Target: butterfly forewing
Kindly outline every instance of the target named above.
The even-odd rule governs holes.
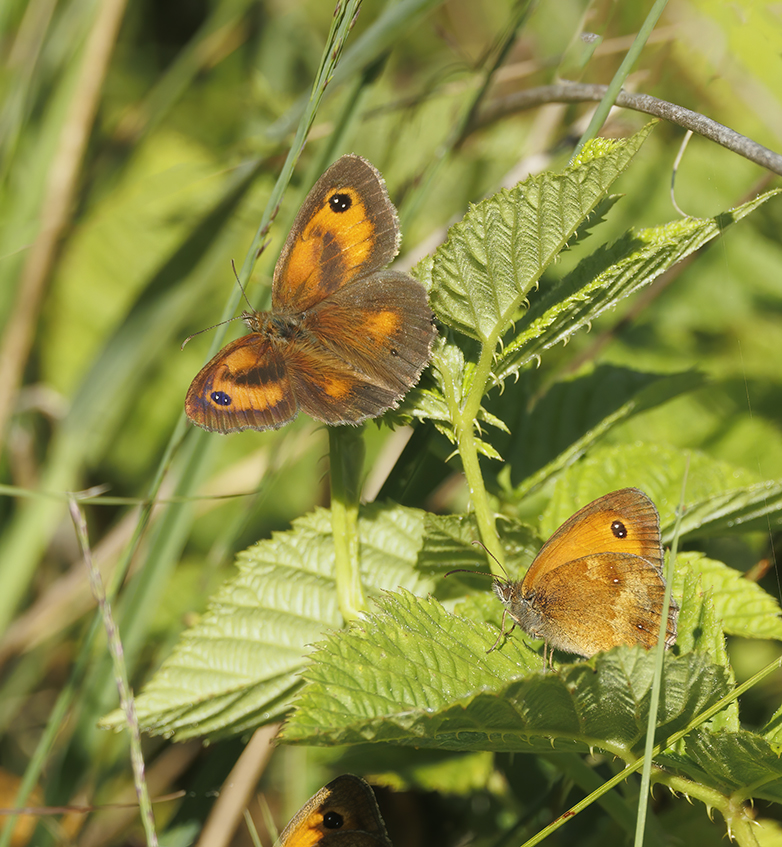
[[[253,333],[236,340],[221,350],[199,373],[193,381],[186,397],[185,406],[186,413],[191,420],[208,430],[222,432],[235,431],[251,428],[255,429],[278,428],[296,416],[297,408],[284,360],[271,342],[261,334]]]
[[[544,573],[565,563],[580,558],[586,549],[594,553],[615,552],[640,556],[647,560],[661,573],[663,562],[658,513],[650,498],[639,489],[628,488],[611,493],[592,502],[577,512],[561,525],[541,549],[525,577],[525,583],[532,583]]]
[[[279,847],[392,847],[389,839],[372,790],[364,780],[346,773],[334,780],[318,792],[301,808],[281,834],[278,843]]]
[[[299,212],[275,268],[272,295],[273,309],[294,312],[304,312],[357,277],[366,275],[387,265],[398,251],[399,233],[396,211],[391,203],[382,177],[370,163],[357,156],[344,156],[323,174],[313,188]]]

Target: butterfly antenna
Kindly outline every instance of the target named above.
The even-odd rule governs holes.
[[[245,288],[244,288],[236,270],[235,264],[233,260],[231,260],[232,268],[237,282],[240,288],[243,297],[249,308],[251,312],[255,312],[255,309],[250,302],[246,294]]]
[[[243,319],[245,315],[238,315],[200,330],[188,336],[182,343],[180,349],[183,350],[187,343],[196,336],[202,333],[210,331],[220,326],[233,321]],[[232,269],[245,301],[251,312],[255,312],[254,308],[247,297],[245,290],[237,273],[234,261],[231,260]]]
[[[454,569],[444,574],[445,577],[449,576],[456,573],[467,573],[490,577],[491,578],[496,578],[494,574],[482,571],[466,569]]]
[[[180,350],[183,350],[186,345],[190,340],[198,335],[212,330],[224,324],[243,319],[243,315],[238,315],[197,331],[186,338],[181,345]]]
[[[481,542],[476,540],[471,542],[473,545],[481,547],[499,566],[504,573],[506,582],[510,582],[510,578],[505,568],[502,564],[486,546]],[[493,579],[499,579],[495,574],[481,571],[466,569],[454,569],[445,574],[446,577],[452,574],[460,572],[474,574],[484,576],[488,576]]]
[[[506,579],[510,580],[510,578],[506,569],[504,566],[497,558],[481,541],[476,540],[471,543],[475,546],[478,546],[482,548],[486,554],[492,558],[498,565],[505,575]]]

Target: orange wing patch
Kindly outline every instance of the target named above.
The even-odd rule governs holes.
[[[328,396],[334,399],[343,399],[349,395],[355,386],[355,380],[341,379],[335,376],[325,377],[322,383],[323,389]]]
[[[286,299],[308,305],[326,298],[352,278],[371,256],[376,241],[375,228],[368,216],[366,207],[356,191],[346,188],[330,191],[324,202],[291,245],[281,283],[286,290]]]
[[[379,343],[386,343],[387,339],[392,338],[398,333],[401,323],[401,315],[392,311],[385,310],[379,312],[369,313],[365,313],[361,329],[374,340]]]

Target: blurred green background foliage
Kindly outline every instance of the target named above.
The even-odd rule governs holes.
[[[208,437],[184,425],[182,405],[189,382],[208,357],[214,334],[198,335],[181,351],[184,338],[221,320],[237,289],[230,262],[244,262],[309,96],[332,20],[333,6],[320,0],[175,2],[9,0],[0,12],[3,51],[0,106],[0,321],[3,328],[0,535],[1,763],[7,774],[23,775],[76,663],[86,665],[47,757],[35,805],[99,805],[134,801],[126,739],[97,730],[96,721],[117,704],[102,635],[84,648],[96,612],[62,492],[106,485],[103,501],[86,507],[92,548],[107,584],[122,580],[116,602],[132,686],[140,689],[233,569],[234,554],[328,501],[326,431],[304,416],[279,431]],[[639,4],[602,0],[523,5],[489,0],[365,2],[358,18],[246,291],[254,307],[267,308],[274,262],[299,204],[322,169],[324,150],[360,153],[382,171],[400,215],[403,238],[399,267],[409,268],[443,241],[447,228],[474,203],[536,171],[564,168],[593,104],[549,104],[463,125],[465,104],[477,97],[480,110],[515,93],[561,79],[609,83],[647,12]],[[649,443],[702,451],[762,479],[782,479],[782,205],[773,199],[712,244],[568,343],[550,350],[524,380],[532,398],[578,365],[622,365],[665,373],[697,368],[707,376],[702,387],[624,423],[607,437],[610,444]],[[387,749],[310,750],[278,748],[260,786],[282,824],[329,775],[344,770],[378,774],[409,793],[382,793],[382,807],[397,844],[457,844],[469,832],[483,845],[532,812],[517,800],[554,781],[545,759]],[[772,149],[782,148],[782,32],[778,7],[747,1],[728,4],[671,0],[624,86],[703,113]],[[206,746],[145,739],[152,795],[185,789],[185,798],[156,806],[158,828],[170,844],[191,844],[245,743],[241,738]],[[778,177],[697,135],[678,166],[676,200],[689,216],[714,216],[778,184]],[[613,190],[623,194],[601,231],[604,239],[676,218],[669,191],[682,128],[661,122]],[[45,816],[31,844],[141,844],[136,811]],[[405,489],[403,504],[444,513],[463,511],[468,498],[459,469],[445,464],[445,439],[431,449],[438,467],[431,484]],[[398,432],[367,425],[367,489],[378,490],[402,449]],[[772,558],[776,533],[761,532],[713,542],[709,552],[751,568]],[[780,653],[775,643],[734,641],[729,649],[740,680]],[[678,838],[720,844],[725,832],[698,811],[675,808]],[[741,717],[754,727],[765,723],[781,699],[778,675],[748,697]],[[609,827],[593,807],[559,843],[597,844]],[[649,119],[629,110],[613,111],[602,134],[627,137]],[[571,783],[566,779],[540,801],[563,810]],[[576,260],[566,252],[551,273],[561,277]],[[583,31],[600,36],[592,53],[579,37]],[[761,584],[778,597],[774,567]],[[143,504],[152,493],[165,502],[146,514]],[[250,804],[259,829],[265,825],[254,794]],[[250,844],[244,829],[229,843]]]

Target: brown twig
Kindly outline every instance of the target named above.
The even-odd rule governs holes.
[[[717,143],[782,177],[782,156],[723,125],[701,114],[669,102],[643,94],[637,94],[621,91],[614,105],[655,116],[694,132]],[[576,83],[561,83],[516,92],[491,101],[480,111],[472,130],[486,126],[510,114],[550,103],[568,103],[600,101],[608,88],[603,85]]]

